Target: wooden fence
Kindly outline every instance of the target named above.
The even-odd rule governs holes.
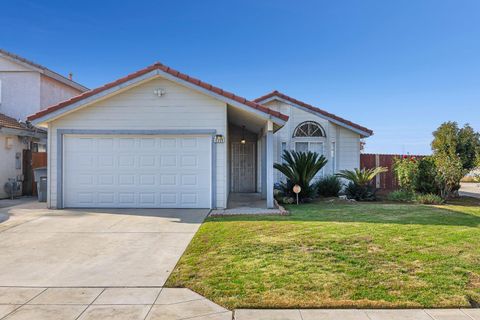
[[[365,168],[386,167],[388,171],[377,176],[376,180],[375,180],[377,188],[382,190],[389,191],[394,190],[398,188],[398,182],[395,175],[394,168],[394,163],[396,159],[403,157],[403,155],[391,154],[361,154],[360,159],[360,165],[362,169]],[[417,155],[407,155],[410,157],[424,157]]]
[[[34,180],[34,175],[33,170],[37,168],[46,167],[47,165],[47,152],[33,152],[30,150],[23,150],[23,172],[24,178],[22,186],[22,194],[24,195],[33,196],[37,195],[36,184]]]

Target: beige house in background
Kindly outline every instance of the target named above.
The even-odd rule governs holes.
[[[44,109],[49,106],[86,91],[87,88],[42,66],[4,50],[0,49],[0,183],[0,199],[7,196],[3,187],[9,178],[23,181],[23,150],[45,151],[46,143],[46,131],[35,128],[26,124],[27,116]]]
[[[157,63],[125,77],[52,106],[29,117],[32,123],[48,130],[48,207],[53,208],[79,207],[140,208],[227,208],[229,200],[244,192],[263,198],[268,209],[274,207],[273,189],[280,176],[274,172],[273,163],[280,160],[282,150],[289,149],[315,151],[325,155],[330,162],[323,174],[359,167],[360,139],[372,135],[371,130],[275,91],[254,101],[249,100],[184,74],[162,64]]]

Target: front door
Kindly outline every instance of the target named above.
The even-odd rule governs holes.
[[[243,143],[237,142],[232,142],[231,159],[231,192],[239,192],[248,193],[256,191],[255,183],[256,181],[255,150],[256,142],[247,142]]]

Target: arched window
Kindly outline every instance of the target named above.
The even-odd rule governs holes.
[[[326,135],[324,129],[317,123],[313,121],[307,121],[298,125],[294,131],[293,136],[294,137],[325,137]]]

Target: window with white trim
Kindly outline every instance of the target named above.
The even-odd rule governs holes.
[[[280,157],[281,155],[282,162],[284,162],[283,157],[284,153],[287,149],[287,143],[285,142],[281,142],[281,152]]]
[[[316,122],[312,121],[307,121],[300,123],[295,129],[293,135],[294,139],[296,137],[324,137],[326,136],[325,131],[321,125]]]
[[[323,142],[313,141],[297,141],[299,142],[295,142],[295,151],[300,152],[308,152],[308,151],[317,153],[320,155],[324,155],[324,144]],[[321,171],[316,175],[315,179],[317,179],[320,177],[324,176],[324,171],[325,167],[321,169]]]
[[[325,130],[319,123],[312,121],[306,121],[299,124],[295,129],[293,133],[294,143],[294,147],[295,151],[300,152],[314,152],[320,155],[324,155],[324,145],[326,134]],[[317,174],[316,179],[324,175],[324,168]]]
[[[295,142],[295,151],[300,152],[309,152],[307,151],[315,152],[321,155],[324,155],[324,144],[323,142],[311,141],[297,141],[299,142]]]

